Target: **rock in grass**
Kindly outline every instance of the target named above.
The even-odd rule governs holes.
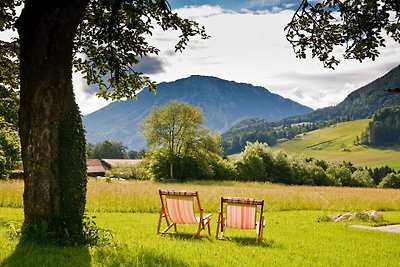
[[[335,222],[337,222],[349,220],[349,221],[359,219],[357,220],[368,221],[372,221],[377,222],[382,220],[382,217],[377,211],[373,210],[369,210],[369,211],[353,213],[336,214],[332,215],[332,220]]]

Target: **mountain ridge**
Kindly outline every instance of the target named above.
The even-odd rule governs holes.
[[[244,83],[240,83],[225,80],[215,77],[195,75],[185,78],[179,79],[173,82],[165,82],[158,84],[156,95],[145,89],[138,94],[138,100],[128,100],[112,103],[101,109],[83,117],[88,142],[95,143],[105,140],[121,141],[127,148],[136,149],[144,148],[144,140],[138,131],[137,125],[150,111],[153,106],[162,106],[172,100],[182,101],[201,108],[205,119],[205,126],[214,131],[223,132],[239,121],[251,117],[260,117],[270,121],[278,120],[283,118],[307,113],[312,111],[312,109],[291,100],[270,92],[267,88]]]

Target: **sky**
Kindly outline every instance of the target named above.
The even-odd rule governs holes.
[[[321,62],[310,57],[306,59],[297,59],[290,45],[285,38],[284,26],[291,20],[294,10],[301,1],[295,0],[170,0],[171,9],[182,17],[197,21],[200,25],[204,25],[207,33],[211,38],[207,40],[202,40],[198,37],[192,38],[183,53],[174,53],[174,46],[178,41],[179,32],[170,31],[166,32],[157,29],[149,41],[161,50],[160,55],[143,58],[141,63],[135,67],[158,83],[173,81],[193,75],[201,75],[218,77],[223,79],[266,87],[269,91],[315,109],[335,105],[341,102],[351,92],[382,76],[399,64],[400,52],[400,45],[389,38],[385,48],[380,49],[381,55],[374,61],[368,59],[362,62],[351,60],[346,60],[340,55],[341,64],[333,70],[324,68]],[[74,74],[74,83],[76,99],[83,115],[90,113],[111,103],[95,96],[96,87],[88,87],[79,74]],[[338,52],[344,52],[340,48]]]

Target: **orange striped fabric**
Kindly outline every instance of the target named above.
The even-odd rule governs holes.
[[[227,207],[226,226],[228,227],[242,229],[255,229],[256,225],[256,205],[248,205],[232,204],[228,204]]]
[[[166,197],[166,202],[169,216],[174,223],[179,224],[197,224],[198,222],[196,219],[194,212],[193,203],[194,205],[193,197],[191,196],[179,196],[169,195],[167,196]]]

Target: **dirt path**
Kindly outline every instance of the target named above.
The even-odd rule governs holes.
[[[391,225],[375,227],[362,225],[350,225],[350,227],[358,228],[361,229],[365,229],[381,231],[395,233],[399,233],[400,235],[400,224],[394,224],[396,225]]]

